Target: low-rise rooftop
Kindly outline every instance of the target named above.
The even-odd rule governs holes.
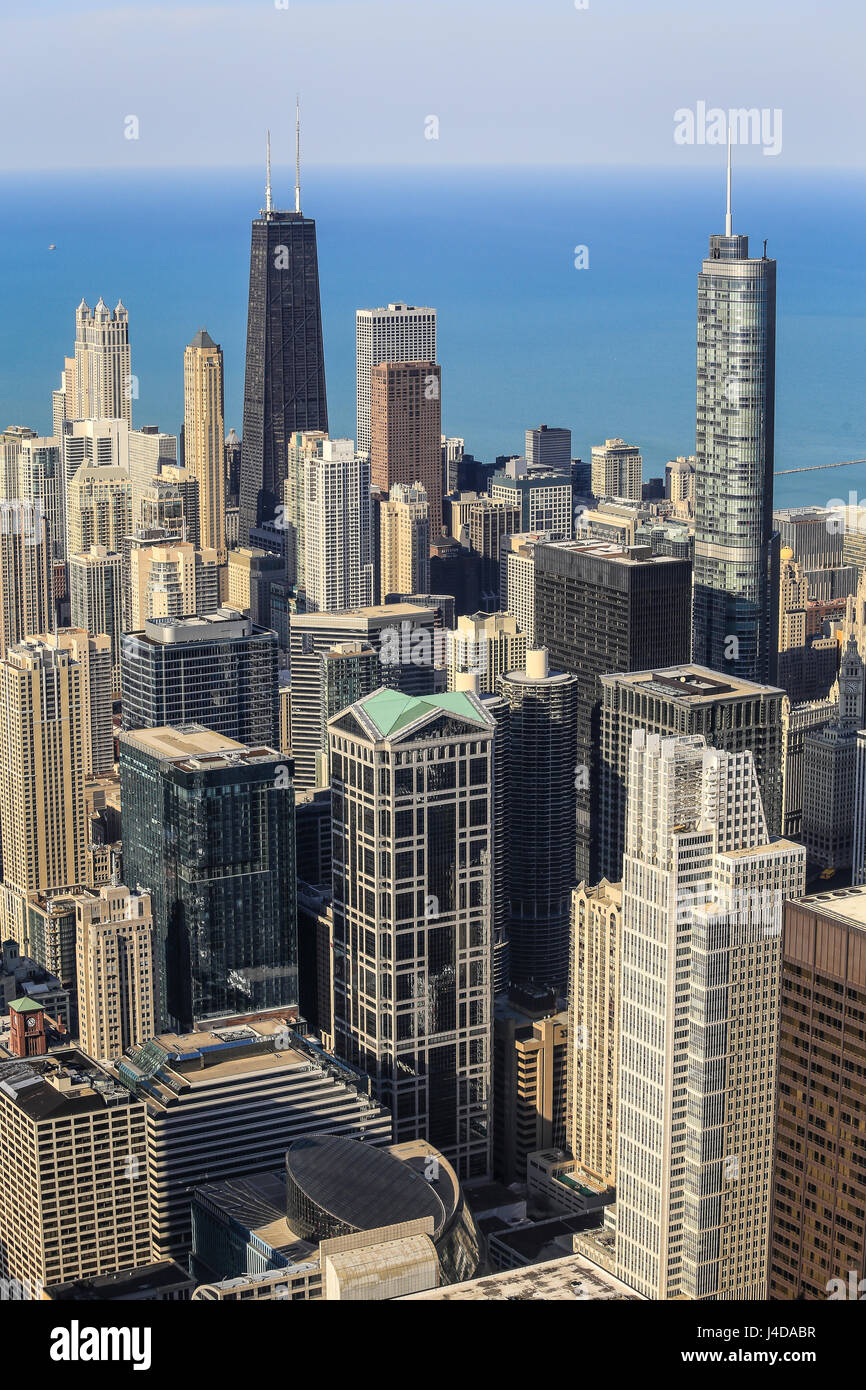
[[[582,1256],[572,1255],[564,1258],[438,1288],[404,1296],[396,1301],[424,1300],[473,1301],[587,1301],[606,1300],[641,1301],[641,1296],[626,1285]]]

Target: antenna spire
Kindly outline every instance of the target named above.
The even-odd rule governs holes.
[[[731,133],[729,125],[728,137],[727,180],[726,228],[725,233],[726,237],[732,237],[732,176],[731,153]]]
[[[299,95],[296,93],[296,173],[295,196],[295,212],[299,215],[301,210],[300,201],[300,124],[299,101]]]
[[[267,133],[266,146],[266,212],[271,212],[272,208],[271,177],[271,164],[270,133],[268,129]]]

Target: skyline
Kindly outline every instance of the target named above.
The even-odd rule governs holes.
[[[326,365],[334,436],[355,437],[355,309],[400,300],[437,305],[440,320],[444,428],[483,459],[520,451],[524,429],[543,421],[573,428],[577,454],[614,433],[640,443],[652,476],[672,457],[694,451],[693,399],[695,279],[708,235],[724,228],[725,150],[704,149],[709,168],[669,175],[663,185],[644,170],[627,180],[597,171],[576,186],[540,171],[532,176],[459,171],[401,179],[304,168],[305,204],[318,223]],[[131,312],[134,365],[142,389],[136,417],[176,433],[183,415],[182,374],[166,345],[175,343],[179,363],[191,334],[203,325],[221,344],[225,354],[226,424],[240,431],[250,222],[264,198],[264,158],[256,171],[225,181],[212,176],[102,175],[91,180],[72,211],[73,174],[58,200],[59,218],[25,194],[38,181],[26,178],[0,233],[0,248],[14,266],[0,336],[0,362],[15,360],[15,374],[0,371],[0,410],[5,421],[50,431],[50,403],[73,307],[83,297],[122,298]],[[864,457],[858,407],[849,384],[864,356],[859,286],[866,292],[866,275],[853,234],[866,212],[860,180],[823,178],[804,200],[802,180],[769,159],[756,171],[735,169],[735,226],[748,227],[756,246],[770,233],[769,253],[780,262],[777,469]],[[848,471],[777,480],[777,501],[800,499],[817,482],[816,501],[847,493]],[[653,282],[648,285],[638,262],[651,209],[657,230]],[[512,270],[526,224],[537,238],[538,255],[517,283]],[[527,353],[543,368],[526,392],[512,389],[523,378]],[[572,251],[579,240],[590,247],[590,271],[575,271]],[[520,191],[537,210],[516,221],[507,212]],[[274,171],[274,188],[292,189],[294,170]],[[33,305],[39,308],[39,332],[23,339],[20,324],[33,322]],[[831,198],[838,218],[828,226],[820,209]],[[657,362],[666,363],[663,391],[658,389]],[[159,297],[149,292],[155,276],[164,290]]]
[[[4,311],[0,318],[0,1092],[0,1298],[43,1305],[54,1360],[133,1361],[165,1365],[201,1303],[471,1301],[603,1302],[577,1329],[626,1334],[635,1362],[821,1362],[845,1349],[809,1305],[866,1298],[866,265],[860,66],[866,12],[828,0],[664,0],[46,0],[39,14],[0,0]],[[221,1360],[226,1333],[194,1342],[193,1370]],[[149,1303],[93,1312],[93,1328],[54,1303]]]

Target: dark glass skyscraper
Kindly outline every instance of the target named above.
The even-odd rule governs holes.
[[[328,422],[315,221],[301,215],[298,177],[294,213],[272,208],[270,180],[270,145],[265,207],[252,224],[240,491],[239,544],[249,544],[250,529],[274,517],[281,501],[280,486],[287,473],[287,448],[290,437],[295,431],[328,430]]]
[[[601,824],[598,817],[601,675],[677,665],[689,659],[692,569],[688,560],[652,555],[649,546],[622,547],[602,542],[565,541],[535,546],[535,645],[548,648],[551,668],[576,675],[578,684],[575,771],[577,806],[576,882],[598,883]]]
[[[120,775],[123,798],[125,871],[152,895],[157,947],[158,1016],[161,1027],[191,1028],[194,1020],[217,1014],[240,1014],[298,1004],[293,766],[271,747],[248,747],[194,724],[176,728],[155,728],[120,735]]]
[[[143,631],[124,635],[121,669],[123,704],[122,726],[126,730],[197,723],[242,743],[275,745],[279,738],[277,633],[254,625],[251,620],[233,609],[220,609],[210,613],[181,618],[159,618],[147,620]]]
[[[508,705],[505,773],[507,792],[507,869],[509,916],[510,981],[514,985],[552,986],[564,993],[568,983],[571,893],[574,881],[577,783],[574,762],[577,733],[579,683],[575,676],[549,670],[546,650],[527,652],[526,670],[511,671],[499,678],[500,696]]]
[[[732,234],[729,170],[726,234],[711,236],[709,252],[698,278],[696,477],[693,613],[693,661],[712,670],[763,683],[773,683],[776,673],[779,564],[778,540],[773,531],[776,263],[765,256],[750,259],[748,237]]]

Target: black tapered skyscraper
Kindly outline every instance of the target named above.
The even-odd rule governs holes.
[[[239,542],[247,545],[251,528],[274,519],[281,501],[280,487],[287,474],[287,446],[294,431],[328,430],[328,424],[315,221],[301,215],[299,165],[296,177],[295,212],[278,210],[272,207],[270,172],[270,143],[268,138],[266,206],[252,224],[240,490]]]

